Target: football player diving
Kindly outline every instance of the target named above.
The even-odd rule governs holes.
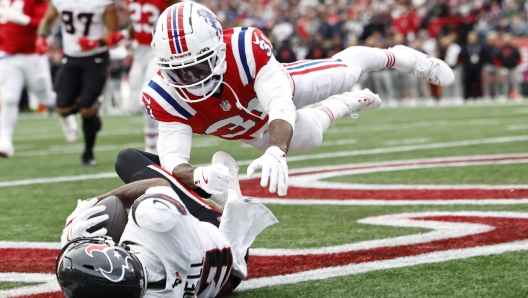
[[[247,251],[259,233],[269,226],[278,222],[272,213],[263,205],[248,197],[242,197],[237,179],[238,168],[233,158],[225,152],[218,152],[213,156],[212,163],[227,166],[233,178],[228,187],[229,196],[222,212],[210,205],[156,164],[157,156],[132,149],[126,149],[119,153],[116,163],[116,171],[122,180],[127,184],[108,193],[89,200],[79,201],[76,210],[67,218],[61,241],[62,249],[56,261],[56,273],[59,284],[66,297],[135,297],[218,297],[231,293],[247,275]],[[99,201],[110,196],[117,196],[126,208],[130,208],[128,220],[119,243],[114,243],[110,237],[105,237],[107,230],[103,228],[91,233],[87,231],[90,227],[109,219],[107,214],[89,218],[105,209],[105,205],[94,205]]]

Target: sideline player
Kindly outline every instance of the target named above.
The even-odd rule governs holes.
[[[158,149],[162,166],[190,187],[199,187],[211,194],[221,194],[229,181],[227,173],[210,167],[193,167],[189,164],[192,133],[213,135],[230,140],[238,139],[266,153],[249,165],[247,175],[252,176],[257,168],[262,168],[261,186],[266,187],[270,179],[269,190],[283,196],[287,193],[288,169],[286,159],[286,152],[315,149],[322,141],[322,135],[332,122],[359,111],[378,108],[381,101],[378,96],[367,90],[355,93],[345,92],[351,89],[363,72],[392,68],[418,76],[438,85],[450,85],[454,80],[454,74],[446,63],[404,46],[396,46],[387,50],[364,47],[350,47],[328,59],[307,60],[286,64],[278,63],[272,53],[272,45],[259,29],[250,27],[239,27],[223,30],[217,18],[208,8],[193,2],[183,2],[170,7],[161,14],[154,32],[153,41],[157,64],[160,70],[143,92],[143,100],[149,114],[158,121],[159,131]],[[330,98],[317,108],[296,109]]]
[[[57,279],[66,297],[217,297],[231,293],[247,274],[247,262],[245,256],[249,247],[259,233],[278,221],[266,207],[251,198],[238,196],[236,189],[229,189],[229,198],[223,213],[210,209],[206,212],[198,212],[194,205],[197,196],[169,175],[152,167],[145,167],[134,182],[91,200],[79,201],[76,210],[67,218],[61,241],[63,247],[57,259],[56,267]],[[94,206],[97,201],[112,195],[119,197],[126,207],[130,209],[128,223],[118,246],[103,236],[107,233],[104,228],[92,233],[86,232],[90,227],[107,219],[108,214],[89,219],[93,215],[104,210],[106,206]],[[237,168],[235,162],[227,153],[219,152],[213,158],[213,162],[227,163],[231,169]],[[134,166],[142,166],[141,161]]]
[[[64,55],[62,59],[62,65],[57,75],[55,87],[57,94],[57,110],[63,117],[80,112],[82,116],[82,129],[84,134],[85,148],[81,158],[81,166],[89,166],[97,164],[93,152],[97,133],[101,128],[101,120],[97,113],[98,109],[98,97],[101,95],[106,82],[109,59],[108,48],[114,45],[122,39],[123,35],[119,32],[117,10],[113,0],[81,0],[77,1],[63,0],[51,0],[47,11],[38,28],[37,48],[47,49],[46,37],[51,33],[51,29],[56,19],[60,18],[63,41]]]
[[[130,19],[132,23],[129,31],[130,37],[135,39],[137,43],[133,49],[133,62],[129,74],[129,84],[130,88],[129,105],[129,111],[133,113],[141,112],[144,108],[141,99],[141,92],[147,85],[158,69],[154,61],[154,53],[150,46],[152,39],[152,32],[156,22],[160,15],[167,7],[179,2],[178,0],[129,0],[128,6]],[[151,153],[157,154],[156,148],[158,136],[158,129],[157,122],[148,115],[143,112],[145,144],[145,151]]]
[[[48,2],[41,0],[28,0],[24,1],[8,0],[0,0],[0,94],[2,101],[0,119],[0,157],[13,157],[15,152],[12,141],[14,130],[19,114],[19,104],[24,86],[39,99],[41,103],[51,109],[55,104],[55,95],[52,89],[51,76],[49,64],[47,57],[39,55],[44,53],[38,53],[35,44],[37,37],[37,28],[48,7]],[[75,118],[70,117],[61,122],[68,141],[73,143],[76,139],[76,125]]]

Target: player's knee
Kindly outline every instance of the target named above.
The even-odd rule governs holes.
[[[17,106],[20,100],[21,96],[21,94],[8,90],[2,90],[1,101],[2,105],[7,106]]]
[[[312,137],[311,135],[310,141],[307,142],[306,147],[308,147],[304,150],[311,150],[315,149],[320,146],[323,140],[323,133],[319,131],[312,131]]]
[[[92,117],[96,114],[97,110],[97,108],[92,106],[93,107],[82,107],[79,109],[81,114],[83,118],[88,118]]]
[[[115,164],[115,170],[119,177],[126,183],[129,183],[126,181],[130,181],[131,178],[127,171],[129,165],[133,163],[135,158],[134,157],[138,155],[138,150],[133,148],[129,148],[120,151],[117,156]]]
[[[73,106],[69,107],[57,107],[56,110],[61,116],[65,117],[69,116],[69,115],[74,113],[75,109],[75,107]]]

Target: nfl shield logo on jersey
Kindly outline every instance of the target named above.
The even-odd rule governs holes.
[[[228,100],[224,100],[226,101],[223,101],[220,105],[223,110],[227,112],[228,111],[230,111],[231,107],[231,105]]]

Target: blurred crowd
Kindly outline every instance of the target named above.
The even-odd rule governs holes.
[[[230,1],[204,0],[199,2],[209,7],[215,12],[225,28],[240,26],[254,26],[262,30],[273,42],[276,59],[284,63],[305,59],[328,58],[347,47],[359,45],[373,47],[386,48],[399,44],[404,44],[446,61],[454,70],[458,79],[453,86],[442,88],[428,84],[416,77],[392,70],[385,70],[364,75],[359,82],[360,88],[369,88],[380,95],[384,100],[447,99],[497,98],[502,99],[515,99],[527,94],[525,76],[528,72],[528,67],[522,63],[522,51],[528,52],[528,10],[528,1],[520,0],[302,0],[234,0]],[[111,113],[122,109],[123,101],[120,84],[130,68],[133,44],[125,44],[111,51],[112,69],[105,95],[106,112]],[[60,44],[60,34],[57,33],[51,59],[54,72],[60,64],[61,55]],[[118,0],[121,27],[125,29],[129,22],[126,0]]]

